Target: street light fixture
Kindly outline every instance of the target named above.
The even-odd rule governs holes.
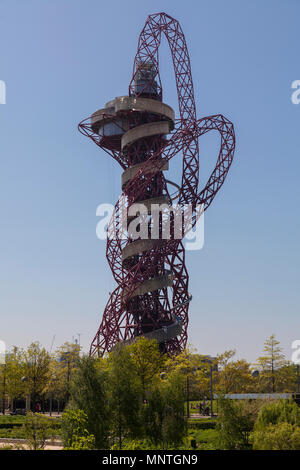
[[[218,366],[216,362],[215,363],[216,358],[206,357],[202,359],[201,362],[209,364],[210,366],[209,374],[210,378],[210,405],[211,403],[210,409],[210,413],[212,419],[214,417],[213,408],[213,371],[218,371]]]
[[[188,372],[186,379],[187,397],[187,418],[191,417],[190,416],[189,403],[189,395],[190,387],[189,389],[190,384],[189,379],[189,374]],[[193,367],[192,371],[191,371],[194,376],[199,368],[197,367]]]
[[[5,396],[6,378],[6,363],[4,362],[2,363],[3,367],[3,386],[2,403],[2,413],[4,416],[5,412]]]

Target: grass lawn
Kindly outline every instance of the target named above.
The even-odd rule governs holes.
[[[191,439],[195,439],[197,444],[197,449],[200,450],[215,450],[220,448],[218,444],[218,433],[215,429],[199,430],[193,429],[188,431],[188,437],[190,443]]]

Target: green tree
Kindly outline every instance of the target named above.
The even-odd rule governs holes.
[[[235,356],[236,352],[235,350],[228,350],[221,354],[218,354],[217,359],[218,366],[221,370],[225,368],[230,362],[234,356]]]
[[[165,398],[164,394],[162,390],[162,386],[156,385],[156,387],[152,390],[147,402],[143,408],[143,421],[145,428],[145,437],[150,443],[156,447],[164,441],[164,430],[165,406],[166,408]]]
[[[282,348],[279,346],[280,342],[276,340],[274,333],[265,341],[264,352],[264,356],[260,356],[257,361],[260,368],[261,368],[260,381],[260,385],[263,391],[271,391],[275,393],[277,387],[276,386],[280,375],[278,372],[282,366],[286,365],[286,362],[284,354],[282,354]]]
[[[110,411],[111,434],[113,442],[117,441],[121,450],[123,438],[129,438],[133,439],[139,436],[141,429],[141,416],[142,398],[143,392],[137,372],[131,356],[129,347],[120,346],[114,349],[110,354],[107,361],[109,376],[108,384]]]
[[[22,365],[24,373],[24,385],[25,393],[32,396],[33,409],[35,410],[36,401],[38,396],[39,395],[43,394],[46,387],[48,381],[49,375],[50,356],[46,349],[41,346],[39,342],[33,342],[27,349],[24,353],[23,358]]]
[[[0,378],[1,390],[1,398],[4,391],[10,398],[12,407],[12,411],[14,407],[14,399],[21,398],[24,394],[24,385],[22,381],[22,377],[24,376],[24,370],[22,362],[23,354],[23,350],[13,346],[13,347],[6,356],[6,365],[0,369],[2,373]],[[3,389],[5,383],[5,391]],[[5,377],[3,376],[5,373]]]
[[[185,401],[185,381],[184,376],[177,371],[168,375],[166,380],[163,383],[163,391],[165,407],[165,417],[163,425],[163,441],[167,448],[171,445],[176,447],[182,443],[185,436],[186,436],[187,426],[184,407]]]
[[[286,393],[294,393],[297,389],[297,366],[294,364],[287,361],[285,364],[276,371],[276,388],[277,392]]]
[[[174,356],[168,356],[166,359],[164,366],[167,373],[174,372],[180,372],[184,375],[193,371],[194,365],[192,362],[192,353],[189,349],[185,349],[178,354]]]
[[[185,377],[180,370],[176,370],[164,375],[160,382],[155,384],[150,393],[146,404],[143,408],[143,421],[145,428],[145,436],[150,445],[159,448],[167,449],[171,446],[177,446],[181,444],[186,434],[186,421],[184,412],[185,394]]]
[[[71,379],[74,373],[77,369],[79,362],[80,347],[78,344],[66,342],[56,350],[51,364],[50,371],[49,384],[47,390],[54,390],[57,396],[64,399],[68,401],[70,393],[70,385]]]
[[[143,393],[143,398],[146,398],[146,390],[150,388],[153,385],[154,379],[158,374],[162,367],[164,362],[164,358],[160,352],[158,344],[156,340],[149,340],[144,337],[140,337],[138,340],[128,347],[129,353],[138,378],[139,378],[141,385]]]
[[[44,390],[50,399],[51,400],[56,399],[59,403],[59,400],[66,400],[66,390],[65,381],[62,379],[61,374],[57,374],[59,366],[57,359],[53,354],[50,360],[48,372],[48,379]]]
[[[254,387],[254,380],[251,373],[250,364],[246,360],[243,359],[235,361],[227,362],[225,366],[219,371],[218,376],[218,381],[216,387],[215,386],[217,392],[226,394],[235,393],[247,393],[252,391]]]
[[[70,400],[69,407],[76,410],[80,409],[85,415],[87,420],[86,424],[87,432],[95,437],[95,444],[98,449],[108,448],[109,421],[108,394],[108,373],[104,365],[104,360],[82,356],[78,362],[77,368],[72,377],[70,384]]]
[[[212,372],[213,386],[214,386],[217,380],[218,373],[216,368],[217,364],[217,361],[209,356],[196,354],[191,354],[190,358],[192,369],[191,367],[192,374],[190,374],[190,382],[189,380],[191,400],[199,400],[199,398],[209,397],[211,390],[210,378],[211,374],[211,367],[213,368]]]
[[[176,356],[171,356],[166,359],[164,365],[165,371],[168,377],[174,373],[182,374],[185,385],[185,396],[187,400],[199,398],[200,390],[210,390],[209,370],[210,366],[207,361],[203,359],[208,357],[206,356],[195,355],[191,349],[186,349]]]
[[[250,434],[253,430],[257,414],[256,404],[253,404],[241,402],[235,402],[232,400],[224,398],[220,398],[218,401],[219,414],[217,420],[217,431],[218,429],[220,447],[226,450],[243,449],[247,449],[251,448],[250,439]]]

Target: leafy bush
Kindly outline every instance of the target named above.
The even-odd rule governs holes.
[[[72,441],[72,446],[68,448],[65,448],[65,450],[90,450],[95,449],[95,439],[93,435],[86,433],[86,435],[84,436],[74,436],[73,443]]]
[[[286,422],[282,422],[275,425],[269,425],[263,430],[255,430],[253,437],[253,448],[256,450],[300,450],[300,427]]]
[[[300,410],[296,403],[292,401],[288,402],[289,401],[279,400],[281,401],[271,402],[265,405],[261,410],[254,428],[253,439],[253,448],[259,450],[300,450]]]
[[[3,429],[14,429],[23,427],[25,423],[25,420],[21,422],[7,422],[1,423],[0,421],[0,431]],[[61,425],[59,419],[52,418],[48,418],[52,428],[55,429],[59,430]],[[47,416],[43,415],[41,415],[45,417]]]
[[[35,413],[30,412],[26,415],[24,427],[25,429],[25,434],[28,446],[32,450],[44,449],[45,445],[47,439],[53,436],[54,432],[52,426],[52,420],[48,417]]]
[[[122,443],[122,449],[125,450],[151,450],[156,449],[149,441],[145,440],[131,439],[133,440],[128,439],[124,439]],[[111,450],[119,450],[119,445],[120,444],[116,443],[111,447]]]
[[[73,410],[69,409],[64,412],[62,416],[62,437],[64,449],[71,450],[87,450],[95,448],[95,439],[94,435],[90,434],[87,429],[87,417],[86,413],[82,410]]]
[[[294,401],[278,400],[280,401],[270,402],[268,403],[260,410],[255,427],[256,430],[262,430],[266,427],[270,425],[275,425],[279,423],[286,422],[295,425],[300,426],[300,409]]]

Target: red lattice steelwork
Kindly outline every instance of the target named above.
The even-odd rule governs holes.
[[[139,335],[157,339],[163,352],[176,353],[186,346],[189,304],[191,297],[188,291],[188,275],[185,264],[185,254],[181,239],[176,239],[172,230],[170,240],[162,239],[161,231],[156,239],[151,238],[151,208],[156,203],[172,206],[172,198],[168,190],[168,181],[163,174],[172,158],[181,151],[183,158],[182,181],[177,195],[179,207],[190,204],[195,212],[193,218],[184,222],[184,234],[194,226],[199,216],[196,209],[200,204],[205,211],[225,180],[233,158],[235,143],[233,124],[220,114],[197,120],[189,56],[184,35],[178,22],[163,12],[149,16],[139,38],[138,49],[134,62],[133,76],[129,86],[129,96],[117,98],[79,124],[79,130],[118,161],[124,171],[122,178],[122,196],[115,206],[115,213],[108,227],[107,259],[117,285],[106,306],[100,326],[91,344],[90,355],[100,355],[110,350],[119,342],[129,342]],[[180,116],[175,120],[173,110],[162,101],[163,97],[159,69],[158,53],[163,32],[170,47],[174,67]],[[198,191],[199,163],[198,137],[212,130],[220,132],[221,142],[217,163],[203,190]],[[137,203],[145,205],[149,222],[147,236],[133,239],[129,223],[134,219],[129,217],[124,229],[121,216]],[[160,218],[160,230],[164,223]]]

